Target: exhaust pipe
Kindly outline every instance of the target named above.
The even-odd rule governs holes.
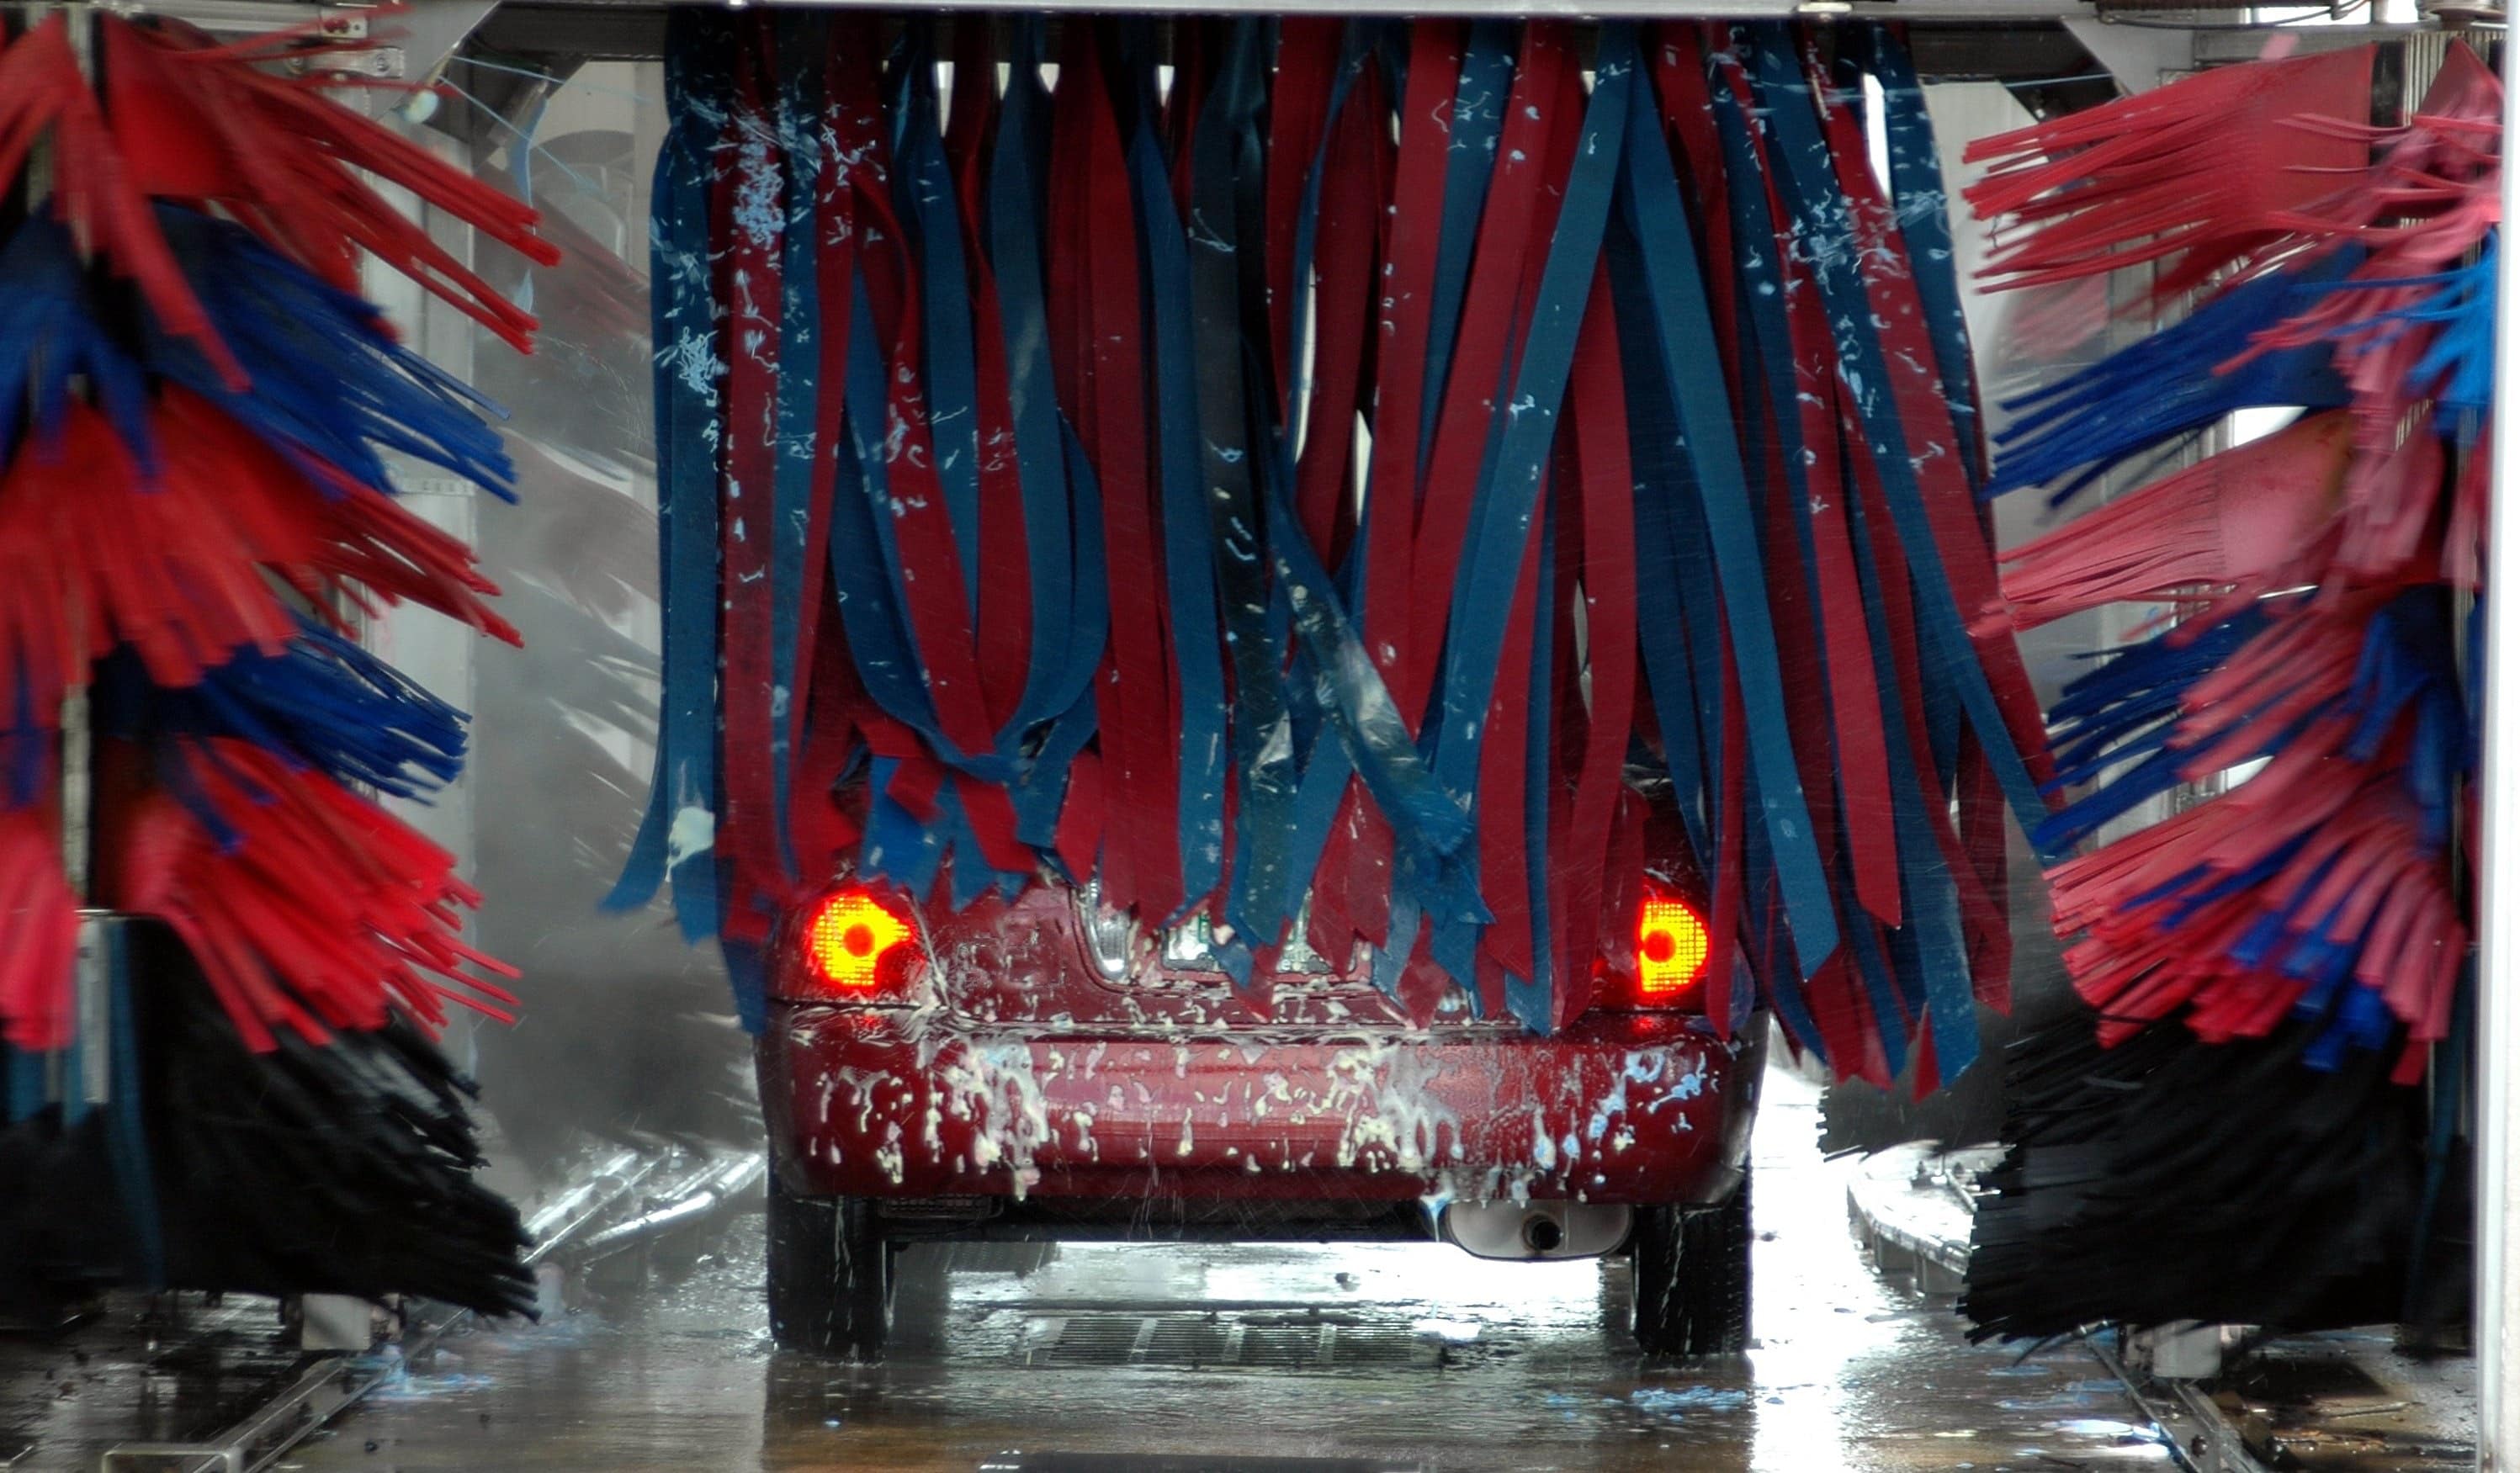
[[[1634,1212],[1626,1205],[1551,1201],[1486,1201],[1450,1203],[1443,1211],[1440,1229],[1442,1237],[1477,1257],[1506,1260],[1530,1260],[1598,1257],[1613,1251],[1626,1241]]]

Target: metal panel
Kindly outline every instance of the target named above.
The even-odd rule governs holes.
[[[2507,534],[2520,520],[2520,341],[2508,304],[2520,298],[2520,252],[2505,247],[2498,258],[2497,288],[2504,307],[2498,315],[2494,415],[2505,431],[2494,437],[2491,519],[2504,534],[2490,539],[2487,586],[2504,593],[2488,601],[2486,616],[2483,756],[2479,804],[2481,858],[2474,905],[2478,927],[2479,1100],[2476,1139],[2477,1260],[2474,1340],[2480,1370],[2478,1467],[2492,1473],[2510,1468],[2520,1456],[2520,1178],[2511,1161],[2520,1140],[2520,858],[2512,850],[2520,831],[2520,539]],[[2505,221],[2520,217],[2520,171],[2505,169],[2501,179],[2501,211]],[[2505,87],[2503,126],[2506,136],[2520,128],[2520,88]]]

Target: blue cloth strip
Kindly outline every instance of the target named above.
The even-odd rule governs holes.
[[[1290,718],[1281,686],[1284,657],[1268,567],[1263,507],[1268,455],[1266,354],[1251,347],[1267,338],[1258,310],[1265,301],[1260,118],[1265,102],[1265,27],[1257,18],[1233,20],[1224,55],[1191,137],[1189,220],[1191,304],[1197,334],[1210,346],[1197,356],[1193,372],[1210,543],[1232,677],[1233,717],[1230,729],[1236,759],[1236,833],[1225,914],[1240,944],[1277,933],[1285,918],[1277,909],[1290,882],[1292,826],[1300,781]],[[1247,963],[1229,956],[1228,965],[1247,980]]]
[[[1482,213],[1514,70],[1515,33],[1509,22],[1488,20],[1472,22],[1462,56],[1448,133],[1443,211],[1429,318],[1427,359],[1421,392],[1418,461],[1421,470],[1428,458],[1447,385],[1452,347],[1463,307],[1478,221]]]
[[[1063,421],[1058,406],[1050,362],[1042,258],[1043,178],[1049,130],[1049,99],[1040,77],[1041,17],[1008,17],[1010,74],[988,168],[986,228],[1003,330],[1033,606],[1030,665],[1013,731],[1000,736],[1015,747],[1042,722],[1064,722],[1090,689],[1106,629],[1099,502],[1089,481],[1071,483]],[[1073,500],[1088,502],[1092,515],[1074,514]],[[1058,761],[1059,786],[1072,746]]]
[[[1204,905],[1222,878],[1226,856],[1224,798],[1228,765],[1227,693],[1219,621],[1217,573],[1211,550],[1203,474],[1189,249],[1155,134],[1151,67],[1145,72],[1140,122],[1132,140],[1129,162],[1138,210],[1153,332],[1156,456],[1163,509],[1164,569],[1183,725],[1178,781],[1184,909]]]
[[[650,802],[622,875],[605,904],[611,911],[644,907],[670,876],[676,917],[687,941],[717,935],[716,781],[719,385],[725,370],[715,346],[720,306],[714,301],[709,242],[709,178],[729,92],[732,20],[722,15],[680,10],[669,16],[666,77],[669,122],[652,192],[652,330],[655,355],[654,401],[658,418],[659,557],[664,598],[663,700]]]
[[[944,154],[937,105],[933,17],[916,16],[907,24],[896,65],[892,112],[897,145],[893,180],[895,212],[914,233],[923,309],[924,387],[932,457],[960,554],[968,616],[977,623],[980,527],[978,395],[964,231],[954,181]]]

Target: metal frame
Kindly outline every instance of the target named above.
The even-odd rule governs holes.
[[[2098,63],[2137,90],[2158,85],[2168,74],[2251,59],[2263,44],[2264,30],[2183,24],[2176,14],[2125,22],[2093,0],[1556,0],[1537,5],[1492,0],[1104,0],[1083,5],[1051,1],[1025,10],[1134,13],[1543,16],[1594,19],[1692,17],[1715,20],[1843,19],[1907,22],[1918,70],[1932,80],[2048,81],[2092,75]],[[668,0],[502,0],[478,31],[478,44],[495,51],[565,55],[588,60],[653,60],[661,57]],[[2300,48],[2318,49],[2452,32],[2444,25],[2340,24],[2293,28]],[[979,14],[1012,8],[982,0],[932,0],[929,10]],[[903,9],[887,0],[833,0],[832,8]],[[268,4],[271,0],[207,0],[221,5]],[[767,5],[794,7],[809,0],[762,0]]]
[[[1538,13],[1594,17],[1688,14],[1749,19],[1801,15],[1894,19],[1912,22],[1911,45],[1920,71],[1932,79],[2024,81],[2092,76],[2097,68],[2076,33],[2049,21],[2150,35],[2184,34],[2146,27],[2103,25],[2086,3],[2050,3],[2008,10],[1980,5],[1956,6],[1943,0],[1889,4],[1868,2],[1833,11],[1797,11],[1789,4],[1737,4],[1732,8],[1652,6],[1634,0],[1623,7],[1572,6]],[[476,44],[493,52],[593,61],[651,61],[661,57],[668,4],[644,0],[503,0],[477,32]],[[1410,7],[1401,0],[1363,0],[1362,7],[1333,4],[1330,0],[1298,0],[1272,13],[1324,12],[1401,15],[1462,8],[1459,6]],[[1178,15],[1187,9],[1231,10],[1232,3],[1164,5],[1154,0],[1115,0],[1103,9]],[[989,9],[967,0],[948,0],[947,7],[977,15]]]
[[[2520,1399],[2511,1383],[2520,1344],[2520,1180],[2510,1158],[2520,1138],[2520,864],[2511,847],[2520,834],[2520,773],[2513,768],[2520,716],[2520,536],[2509,535],[2520,519],[2520,351],[2510,304],[2520,299],[2520,255],[2506,239],[2499,255],[2494,413],[2502,429],[2493,445],[2491,520],[2505,532],[2489,540],[2488,587],[2503,593],[2487,601],[2482,769],[2478,803],[2480,861],[2474,897],[2478,933],[2477,986],[2479,1006],[2475,1319],[2473,1338],[2479,1361],[2478,1467],[2485,1473],[2502,1473],[2520,1459]],[[2501,178],[2501,212],[2505,223],[2520,219],[2520,175],[2506,165]],[[2520,131],[2520,88],[2505,84],[2503,127],[2506,140]]]
[[[2188,1473],[2268,1473],[2268,1465],[2257,1457],[2235,1428],[2192,1382],[2174,1382],[2165,1397],[2135,1373],[2116,1350],[2097,1335],[2088,1335],[2083,1344],[2110,1371],[2160,1435],[2177,1464]]]

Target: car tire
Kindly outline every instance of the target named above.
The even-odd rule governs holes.
[[[1708,1208],[1645,1207],[1638,1210],[1630,1250],[1632,1263],[1631,1328],[1641,1349],[1651,1355],[1705,1356],[1737,1354],[1746,1349],[1749,1327],[1752,1228],[1750,1181],[1747,1173],[1727,1200]]]
[[[767,1298],[773,1339],[780,1348],[829,1355],[850,1354],[871,1361],[882,1358],[888,1337],[893,1282],[893,1251],[880,1230],[872,1202],[863,1199],[806,1197],[787,1192],[773,1178],[767,1196]]]

